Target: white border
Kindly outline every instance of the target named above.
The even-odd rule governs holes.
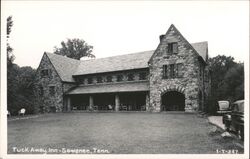
[[[118,155],[114,154],[104,155],[22,155],[7,155],[7,117],[6,113],[7,109],[7,81],[6,60],[7,56],[3,53],[6,52],[6,21],[7,15],[4,14],[4,9],[1,9],[1,84],[0,82],[1,93],[0,102],[1,100],[0,115],[0,157],[12,159],[19,158],[31,159],[38,158],[53,158],[51,159],[58,158],[77,158],[75,159],[84,158],[95,158],[108,159],[106,158],[114,159],[121,158],[119,159],[136,158],[142,158],[147,159],[152,158],[156,159],[163,158],[170,158],[174,159],[187,158],[197,159],[206,158],[216,159],[220,158],[225,159],[225,158],[232,159],[240,158],[241,159],[248,159],[249,155],[249,97],[249,55],[243,55],[246,60],[244,64],[245,72],[245,122],[246,120],[245,127],[245,131],[244,154],[231,155],[223,154],[207,154],[209,155],[201,154],[194,154],[196,155],[184,154],[177,155],[175,154],[155,154],[129,155]],[[1,1],[1,5],[3,8],[3,1]]]

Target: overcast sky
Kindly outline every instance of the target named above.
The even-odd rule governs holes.
[[[210,58],[220,54],[224,54],[228,56],[232,56],[238,61],[247,61],[249,50],[249,1],[223,1],[219,2],[215,1],[210,2],[206,1],[161,1],[157,2],[143,1],[134,2],[132,1],[119,2],[111,1],[96,1],[92,2],[88,1],[34,1],[2,1],[3,16],[6,17],[12,14],[14,23],[11,34],[11,39],[10,43],[14,50],[14,54],[16,58],[14,62],[21,66],[30,66],[37,68],[44,52],[53,52],[54,45],[60,47],[60,42],[64,41],[68,38],[77,38],[84,39],[86,42],[94,47],[93,52],[97,58],[150,50],[155,50],[159,42],[159,35],[165,34],[170,25],[174,24],[186,39],[191,43],[203,41],[208,41]]]

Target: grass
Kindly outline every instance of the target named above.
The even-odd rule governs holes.
[[[237,149],[241,154],[244,150],[237,145],[237,142],[232,139],[229,143],[227,139],[223,139],[219,133],[210,133],[213,126],[208,123],[207,119],[198,117],[194,114],[172,113],[139,113],[131,112],[129,113],[69,113],[47,114],[34,118],[10,121],[8,123],[8,153],[17,153],[13,151],[13,147],[23,148],[26,147],[45,148],[46,149],[50,148],[59,149],[65,148],[72,149],[88,149],[92,151],[95,148],[103,150],[108,150],[108,153],[117,154],[202,154],[216,153],[217,150],[226,149]]]

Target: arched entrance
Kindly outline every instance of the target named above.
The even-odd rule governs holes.
[[[182,93],[175,91],[169,91],[162,95],[161,99],[162,111],[184,111],[185,109],[185,95]]]

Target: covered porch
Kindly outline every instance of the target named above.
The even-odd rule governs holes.
[[[84,86],[78,87],[68,92],[64,97],[64,110],[67,111],[73,111],[71,110],[78,111],[144,111],[148,110],[149,104],[149,90],[148,85],[145,81],[145,83],[128,83],[130,84],[125,83],[121,84],[105,85],[94,85]]]

